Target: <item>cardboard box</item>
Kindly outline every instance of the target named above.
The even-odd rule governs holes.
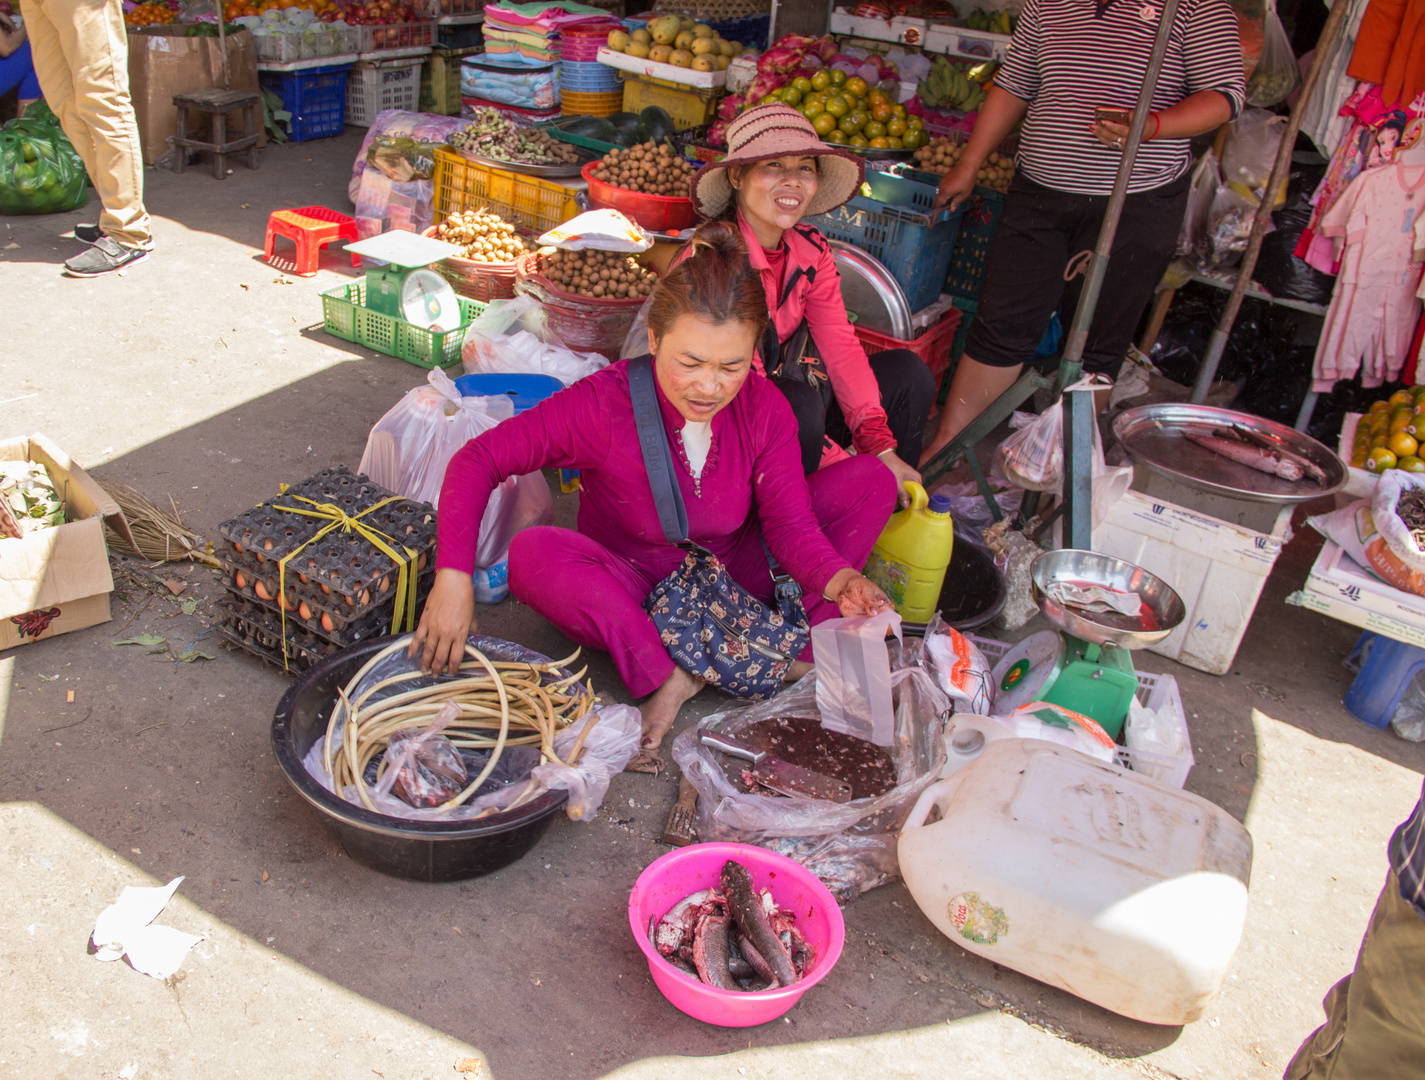
[[[1425,648],[1425,629],[1417,624],[1408,624],[1373,611],[1364,609],[1337,595],[1326,595],[1307,588],[1290,594],[1286,599],[1287,604],[1312,610],[1346,623],[1401,642]]]
[[[68,521],[61,526],[40,530],[25,537],[0,539],[0,650],[110,621],[110,596],[113,586],[103,528],[105,520],[120,535],[131,542],[127,523],[116,503],[66,454],[41,435],[0,440],[0,460],[20,460],[43,464],[64,500]]]
[[[137,119],[145,164],[154,165],[169,149],[168,139],[176,133],[177,111],[172,101],[173,95],[222,85],[222,63],[217,38],[187,37],[188,26],[162,25],[133,30],[128,33],[130,91]],[[227,37],[231,89],[259,92],[255,40],[245,28]],[[258,114],[259,147],[267,145],[260,108]],[[237,113],[229,116],[229,134],[240,128]],[[190,120],[192,126],[203,131],[203,117]]]

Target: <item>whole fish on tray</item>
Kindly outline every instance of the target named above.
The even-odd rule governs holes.
[[[1209,432],[1186,427],[1181,430],[1185,438],[1219,455],[1258,471],[1290,481],[1310,480],[1319,484],[1325,484],[1326,476],[1322,469],[1305,457],[1277,444],[1263,436],[1237,425],[1230,427],[1212,427]]]

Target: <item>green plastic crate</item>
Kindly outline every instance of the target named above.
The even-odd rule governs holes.
[[[357,282],[322,293],[324,329],[332,335],[396,357],[423,368],[446,367],[459,363],[465,331],[469,324],[485,310],[485,303],[460,297],[461,326],[447,331],[435,331],[415,326],[403,320],[367,309],[364,305],[364,283]]]

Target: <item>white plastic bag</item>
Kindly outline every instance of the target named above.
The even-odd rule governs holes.
[[[823,728],[865,740],[879,746],[890,746],[894,740],[895,716],[892,702],[890,659],[885,636],[889,629],[901,641],[901,616],[892,609],[876,615],[827,620],[811,628],[812,647],[817,669],[816,703]]]
[[[1178,255],[1189,255],[1195,252],[1207,236],[1210,210],[1217,190],[1221,183],[1221,176],[1216,156],[1210,148],[1202,154],[1193,170],[1189,195],[1180,231],[1177,249]]]
[[[1106,763],[1114,763],[1116,752],[1114,743],[1101,726],[1088,717],[1068,709],[1045,702],[1035,702],[1024,705],[1009,714],[993,716],[993,719],[1011,730],[1017,737],[1053,742],[1081,752]]]
[[[1052,491],[1060,484],[1064,471],[1062,397],[1036,417],[1018,411],[1011,417],[1011,426],[1018,429],[1002,442],[995,452],[994,466],[1006,479],[1025,490]]]
[[[616,210],[606,208],[584,212],[538,237],[538,246],[551,246],[571,251],[579,251],[591,248],[606,251],[641,253],[653,247],[653,239],[644,229]]]
[[[1301,70],[1292,46],[1274,6],[1267,6],[1263,24],[1263,47],[1259,59],[1246,84],[1246,101],[1253,106],[1270,107],[1284,101],[1301,82]]]
[[[427,386],[413,388],[372,428],[359,469],[377,483],[398,494],[437,506],[449,459],[468,442],[513,415],[513,404],[507,396],[463,397],[451,379],[439,368],[429,371]],[[493,566],[505,558],[514,535],[528,527],[553,523],[552,497],[542,472],[506,478],[492,495],[481,523],[476,562],[479,567]]]
[[[1132,750],[1140,750],[1176,758],[1187,749],[1180,725],[1170,706],[1157,710],[1150,709],[1135,698],[1130,701],[1124,732],[1125,744]]]
[[[1418,574],[1425,574],[1425,555],[1410,529],[1398,515],[1397,506],[1402,495],[1408,492],[1425,491],[1425,476],[1391,468],[1383,474],[1377,482],[1372,501],[1372,515],[1375,526],[1391,552],[1406,568]]]
[[[923,641],[924,662],[941,689],[948,696],[955,711],[987,716],[991,712],[994,690],[990,664],[979,648],[965,635],[944,623],[937,611],[927,626]]]
[[[365,239],[396,230],[419,233],[434,223],[434,180],[394,181],[374,167],[368,167],[361,175],[355,205],[355,217],[359,239]]]
[[[568,386],[607,365],[607,359],[599,353],[580,353],[568,348],[549,327],[543,306],[535,296],[522,295],[509,300],[492,301],[467,329],[462,348],[462,366],[467,373],[518,373],[551,375]]]
[[[589,723],[594,724],[582,747],[581,754],[572,766],[548,762],[534,768],[530,774],[534,781],[551,790],[567,790],[570,796],[565,810],[572,821],[592,821],[606,796],[612,777],[622,771],[638,752],[642,731],[641,713],[637,708],[622,704],[598,707],[582,720],[555,735],[554,751],[566,760],[580,734]]]

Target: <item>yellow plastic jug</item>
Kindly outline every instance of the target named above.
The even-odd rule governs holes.
[[[911,496],[911,506],[893,515],[876,543],[864,569],[864,574],[883,589],[905,622],[926,623],[937,609],[945,574],[953,550],[953,528],[948,497],[938,495],[928,497],[922,486],[908,480],[904,486]]]

